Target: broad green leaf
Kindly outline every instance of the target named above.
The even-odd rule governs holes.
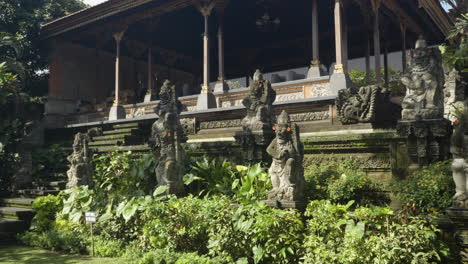
[[[157,187],[153,194],[154,197],[156,197],[168,191],[169,190],[169,186],[165,185],[159,185],[161,186]]]

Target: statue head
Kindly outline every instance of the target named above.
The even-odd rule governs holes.
[[[277,120],[277,124],[275,127],[275,132],[277,137],[278,143],[283,144],[291,140],[292,129],[291,124],[290,118],[287,112],[283,110],[281,114],[278,116]]]
[[[261,69],[257,69],[254,74],[253,79],[255,81],[261,81],[263,80],[263,76],[261,71],[259,70]]]
[[[415,48],[413,51],[409,53],[415,67],[420,68],[424,68],[428,66],[430,62],[430,59],[433,54],[433,49],[428,47],[426,40],[421,36],[420,36],[416,43]]]
[[[86,139],[86,135],[80,132],[75,135],[73,146],[73,151],[76,152],[80,152],[84,147]]]

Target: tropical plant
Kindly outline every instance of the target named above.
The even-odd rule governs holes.
[[[235,172],[235,168],[230,162],[223,159],[215,159],[209,160],[206,156],[203,159],[195,161],[189,169],[189,173],[184,176],[184,183],[189,186],[192,190],[200,194],[206,193],[207,195],[214,194],[233,195],[232,185],[233,181],[239,176]]]
[[[237,171],[240,175],[240,179],[235,179],[232,184],[232,189],[235,191],[236,197],[240,202],[247,203],[254,202],[258,200],[265,199],[267,195],[267,193],[271,188],[271,183],[269,175],[261,165],[260,163],[254,165],[249,167],[241,166],[236,166]]]
[[[35,213],[32,223],[32,229],[36,231],[45,231],[51,229],[54,223],[57,212],[58,214],[62,209],[62,202],[61,197],[52,195],[47,195],[49,196],[44,196],[36,198],[33,203],[32,207]]]
[[[359,207],[353,212],[349,211],[353,202],[343,205],[331,203],[330,201],[313,201],[307,206],[306,216],[310,217],[307,223],[307,234],[304,244],[305,252],[304,263],[335,263],[339,264],[348,263],[449,263],[447,257],[449,253],[448,248],[439,238],[440,230],[431,222],[421,217],[411,217],[395,215],[391,209],[380,207]]]
[[[449,207],[452,202],[452,197],[454,193],[455,187],[452,177],[451,160],[449,160],[442,162],[437,162],[423,168],[415,172],[402,180],[398,180],[393,183],[393,191],[401,201],[406,210],[415,214],[440,213],[448,207]]]

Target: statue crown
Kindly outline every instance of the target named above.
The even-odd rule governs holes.
[[[278,125],[289,125],[291,121],[290,122],[290,117],[288,113],[287,113],[284,109],[278,117],[277,120]]]

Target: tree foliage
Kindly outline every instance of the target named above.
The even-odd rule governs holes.
[[[82,0],[0,0],[0,40],[4,45],[0,45],[0,54],[9,58],[13,58],[16,60],[1,60],[9,62],[9,69],[18,74],[24,74],[29,77],[28,82],[24,84],[27,92],[32,92],[37,95],[46,91],[46,82],[47,76],[43,74],[47,68],[47,50],[45,44],[40,38],[40,26],[55,19],[72,13],[86,7]],[[16,67],[23,64],[24,69]],[[19,68],[23,72],[18,72]]]

